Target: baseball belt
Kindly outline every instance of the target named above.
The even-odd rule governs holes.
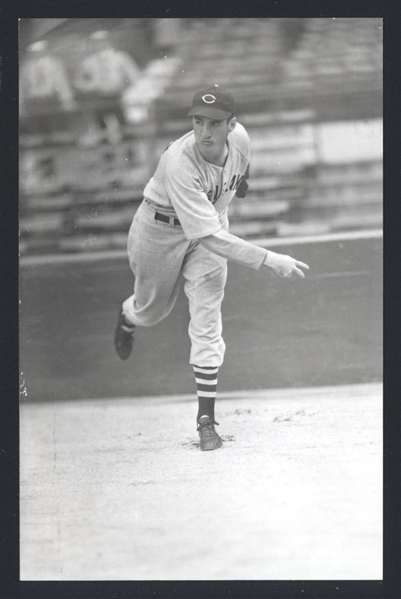
[[[158,220],[166,223],[171,225],[172,226],[181,226],[179,219],[167,216],[157,212],[155,212],[155,220]]]

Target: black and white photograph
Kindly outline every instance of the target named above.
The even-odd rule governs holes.
[[[383,17],[109,18],[96,18],[21,18],[19,22],[19,490],[20,581],[381,581],[383,573]]]

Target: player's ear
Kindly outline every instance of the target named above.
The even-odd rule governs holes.
[[[233,117],[229,122],[229,132],[231,132],[235,129],[237,122],[237,121],[236,117]]]

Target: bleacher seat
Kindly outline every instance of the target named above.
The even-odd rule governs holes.
[[[132,217],[142,198],[142,191],[152,168],[169,142],[191,129],[190,121],[185,117],[190,99],[195,90],[209,83],[217,83],[230,89],[236,98],[239,121],[246,126],[252,141],[252,153],[250,187],[246,198],[234,201],[230,209],[231,231],[251,240],[266,235],[295,235],[349,228],[380,226],[382,219],[382,163],[376,160],[353,164],[325,164],[318,161],[312,127],[320,120],[361,119],[380,116],[382,73],[382,23],[380,19],[303,19],[301,25],[289,20],[296,30],[288,39],[288,19],[245,19],[187,19],[187,33],[178,42],[179,67],[170,84],[163,80],[163,93],[154,103],[156,122],[126,125],[121,143],[110,150],[105,142],[93,148],[77,147],[70,132],[59,132],[51,138],[38,135],[22,139],[21,148],[24,155],[45,143],[56,161],[62,162],[65,179],[41,181],[42,188],[34,178],[21,177],[21,254],[36,253],[93,251],[125,248],[127,233]],[[121,154],[125,149],[131,156],[128,169],[117,166],[125,159]],[[160,63],[149,66],[149,72],[155,80]],[[141,143],[141,136],[152,135],[152,146]],[[105,168],[95,170],[102,160]],[[135,152],[142,157],[142,162],[135,158]],[[79,172],[77,163],[86,168]]]

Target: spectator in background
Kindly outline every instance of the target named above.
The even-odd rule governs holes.
[[[94,94],[103,97],[119,97],[124,89],[135,84],[140,74],[140,70],[132,57],[126,52],[116,50],[111,43],[110,36],[107,31],[97,31],[90,36],[90,40],[92,48],[90,55],[82,61],[75,78],[74,84],[78,91],[83,94]]]
[[[136,83],[140,76],[141,70],[129,53],[115,49],[112,44],[109,32],[105,31],[98,31],[90,35],[90,52],[88,57],[83,60],[76,73],[74,80],[74,85],[80,98],[86,103],[85,115],[81,143],[88,145],[97,145],[97,139],[103,137],[102,130],[106,129],[106,135],[111,143],[117,143],[121,137],[121,126],[124,120],[121,104],[121,96],[123,91]]]
[[[32,43],[27,49],[27,56],[21,67],[20,74],[20,87],[19,91],[20,105],[20,111],[21,115],[29,114],[30,111],[35,112],[35,109],[42,108],[45,102],[48,113],[51,108],[51,104],[54,104],[57,110],[61,109],[66,111],[70,111],[76,108],[73,90],[68,79],[66,71],[62,62],[57,58],[49,53],[48,42],[43,40]]]

